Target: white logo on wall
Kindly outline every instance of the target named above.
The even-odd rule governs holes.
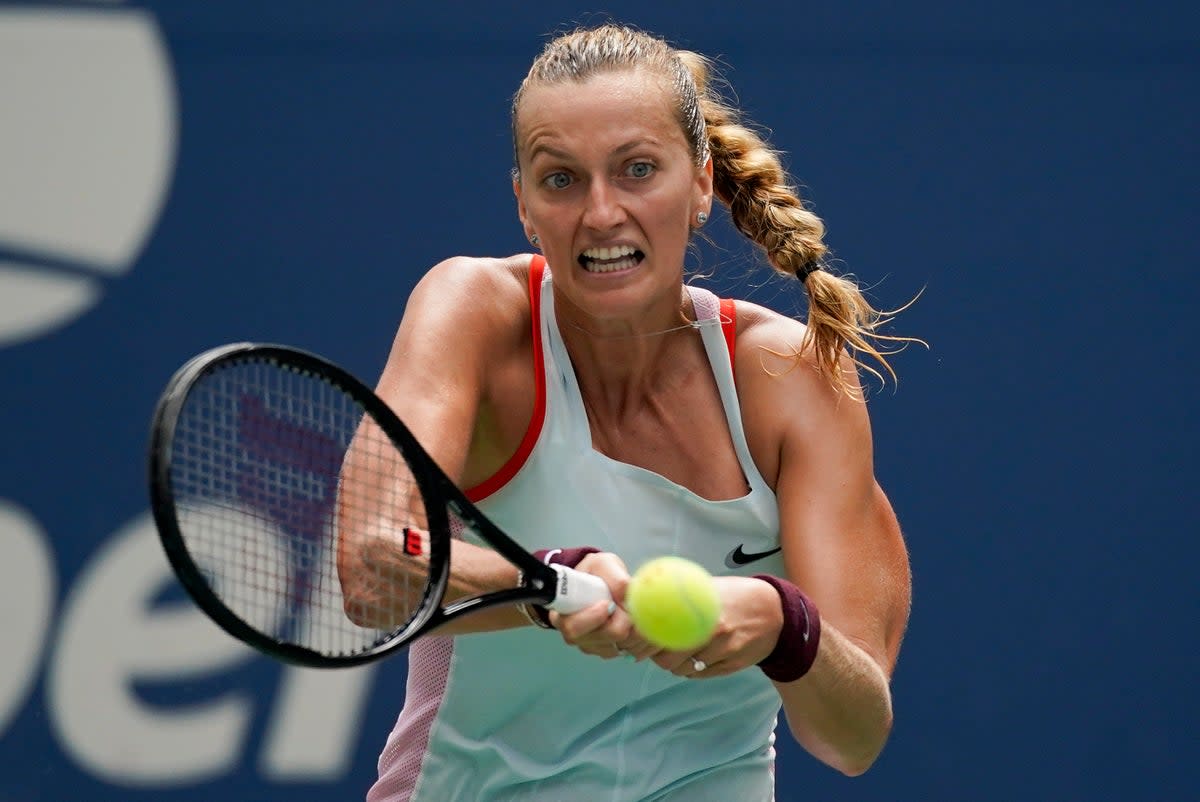
[[[190,786],[235,776],[251,763],[260,781],[276,783],[333,782],[347,775],[355,757],[375,665],[336,673],[285,666],[265,696],[237,685],[206,699],[171,705],[148,701],[137,690],[145,682],[157,688],[187,688],[201,678],[239,673],[254,654],[215,626],[192,604],[161,604],[162,589],[175,583],[148,513],[141,514],[103,541],[68,584],[61,583],[56,571],[53,537],[24,505],[0,497],[0,633],[0,741],[18,743],[35,727],[48,726],[63,756],[37,754],[31,766],[39,780],[71,786],[71,798],[83,798],[91,782],[142,789]],[[99,301],[113,280],[131,269],[152,232],[168,192],[177,148],[177,105],[173,75],[162,36],[151,14],[116,3],[0,7],[0,348],[34,339],[71,323]],[[28,756],[19,751],[3,768],[11,770]],[[57,762],[73,766],[56,781]],[[22,725],[27,713],[37,724]]]
[[[72,322],[100,300],[110,279],[129,271],[149,236],[165,201],[175,157],[177,140],[176,94],[169,59],[158,26],[148,12],[112,3],[93,8],[40,6],[0,9],[0,206],[0,347],[32,339]]]

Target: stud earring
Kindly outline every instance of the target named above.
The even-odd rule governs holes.
[[[536,234],[530,235],[530,241],[533,246],[538,247],[540,244],[540,237]]]
[[[702,211],[697,213],[696,218],[697,223],[697,227],[703,226],[709,218],[708,214]]]

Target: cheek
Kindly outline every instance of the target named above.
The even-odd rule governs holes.
[[[670,198],[664,198],[650,204],[647,208],[649,219],[653,220],[653,227],[661,233],[675,233],[686,239],[690,232],[689,217],[692,204],[690,196],[676,194]]]
[[[525,207],[529,216],[539,219],[561,219],[571,213],[572,199],[569,192],[563,192],[551,193],[538,186],[534,191],[527,191],[525,195]]]
[[[523,206],[526,225],[539,234],[544,242],[556,226],[557,216],[553,207],[541,202],[527,194]]]
[[[669,213],[677,221],[681,221],[687,225],[693,209],[701,198],[701,194],[695,181],[681,176],[676,176],[671,186],[658,193],[657,203],[665,213]]]

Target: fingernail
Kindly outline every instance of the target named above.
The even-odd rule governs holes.
[[[607,608],[607,613],[610,617],[615,611],[617,606],[615,601],[609,601]]]

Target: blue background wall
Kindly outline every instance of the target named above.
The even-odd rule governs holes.
[[[896,328],[932,344],[896,357],[901,383],[872,396],[878,472],[905,526],[916,578],[913,618],[894,684],[897,719],[892,741],[873,771],[853,781],[834,775],[781,738],[779,799],[1198,799],[1188,767],[1196,734],[1197,535],[1194,321],[1200,270],[1200,38],[1191,3],[1042,2],[789,4],[780,8],[698,1],[669,8],[615,1],[600,9],[721,59],[748,115],[770,129],[827,225],[835,255],[890,307],[925,292]],[[421,271],[452,253],[503,255],[525,249],[509,186],[508,100],[547,33],[599,8],[563,3],[555,11],[472,2],[404,11],[398,3],[165,3],[0,5],[0,324],[11,330],[0,346],[0,618],[9,648],[0,648],[0,800],[360,799],[403,695],[404,659],[330,679],[248,657],[214,634],[174,590],[148,520],[143,457],[150,409],[167,376],[194,351],[238,338],[288,342],[326,354],[372,382],[382,365],[407,294]],[[139,81],[84,44],[107,25],[128,26],[157,43],[165,92],[145,95],[169,124],[97,146],[99,123]],[[793,285],[771,280],[721,219],[697,259],[715,288],[797,313],[803,308]],[[82,226],[132,202],[141,183],[146,220],[125,223],[126,250],[78,243]],[[162,162],[161,176],[104,182],[79,169],[62,185],[43,180],[81,152],[98,164]],[[61,97],[45,88],[101,75],[105,89],[63,106],[68,122],[39,131],[23,124]],[[94,299],[69,315],[54,304],[85,285]],[[58,50],[18,47],[28,29],[57,42]],[[75,221],[62,210],[87,200],[98,210]]]

